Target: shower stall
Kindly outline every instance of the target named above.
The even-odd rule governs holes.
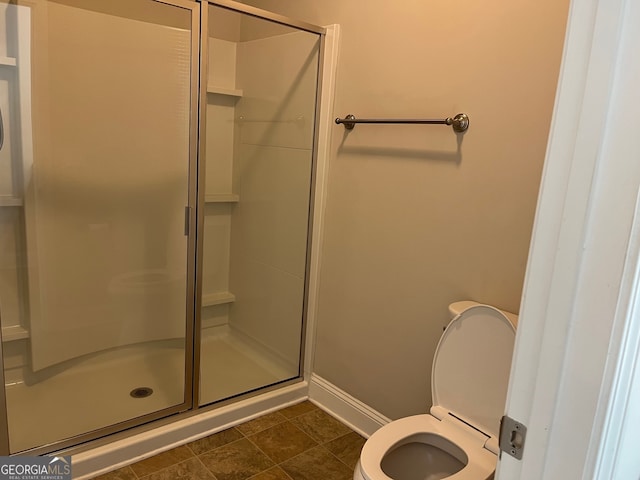
[[[225,0],[0,0],[0,187],[0,312],[4,390],[0,395],[0,454],[46,454],[181,413],[209,410],[302,379],[318,128],[316,120],[325,29]]]

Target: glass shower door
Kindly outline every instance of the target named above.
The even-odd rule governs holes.
[[[151,0],[61,0],[17,2],[0,0],[0,24],[7,26],[0,40],[0,101],[4,138],[0,154],[0,307],[10,452],[14,453],[75,437],[69,445],[190,407],[191,376],[184,373],[190,370],[192,306],[186,299],[193,293],[193,229],[186,220],[195,204],[194,172],[195,102],[193,60],[197,57],[198,7],[193,2],[158,2]]]
[[[206,150],[201,181],[204,185],[200,365],[200,405],[219,401],[295,378],[300,376],[307,251],[312,185],[314,135],[320,35],[221,7],[208,5],[208,66],[206,114]]]

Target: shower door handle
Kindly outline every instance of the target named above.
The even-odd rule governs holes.
[[[191,211],[192,211],[191,207],[187,206],[185,206],[184,215],[184,234],[185,236],[189,236],[190,232],[191,220]]]
[[[2,114],[2,110],[0,107],[0,150],[1,152],[4,142],[4,127]]]

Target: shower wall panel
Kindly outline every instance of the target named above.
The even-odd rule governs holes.
[[[187,203],[190,94],[190,33],[186,30],[48,2],[48,31],[36,32],[34,47],[39,62],[34,117],[37,125],[35,141],[36,159],[33,170],[25,173],[30,180],[25,197],[30,292],[32,368],[36,370],[89,353],[138,342],[185,337],[186,238],[184,234],[184,207]]]
[[[205,197],[203,239],[203,266],[202,289],[203,294],[202,325],[204,329],[228,324],[228,303],[232,302],[234,297],[229,288],[229,264],[231,216],[237,198],[232,188],[235,117],[235,108],[237,100],[236,79],[236,42],[217,38],[209,38],[207,95],[206,114],[206,138]],[[239,20],[234,16],[228,19],[230,25],[239,24]],[[210,20],[218,19],[218,15],[210,15]],[[216,13],[229,15],[224,11],[219,9]],[[215,28],[213,32],[218,32],[219,28]]]

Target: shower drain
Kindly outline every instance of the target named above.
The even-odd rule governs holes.
[[[134,398],[144,398],[149,396],[153,394],[153,389],[152,389],[148,387],[139,387],[134,389],[130,392],[130,396]]]

